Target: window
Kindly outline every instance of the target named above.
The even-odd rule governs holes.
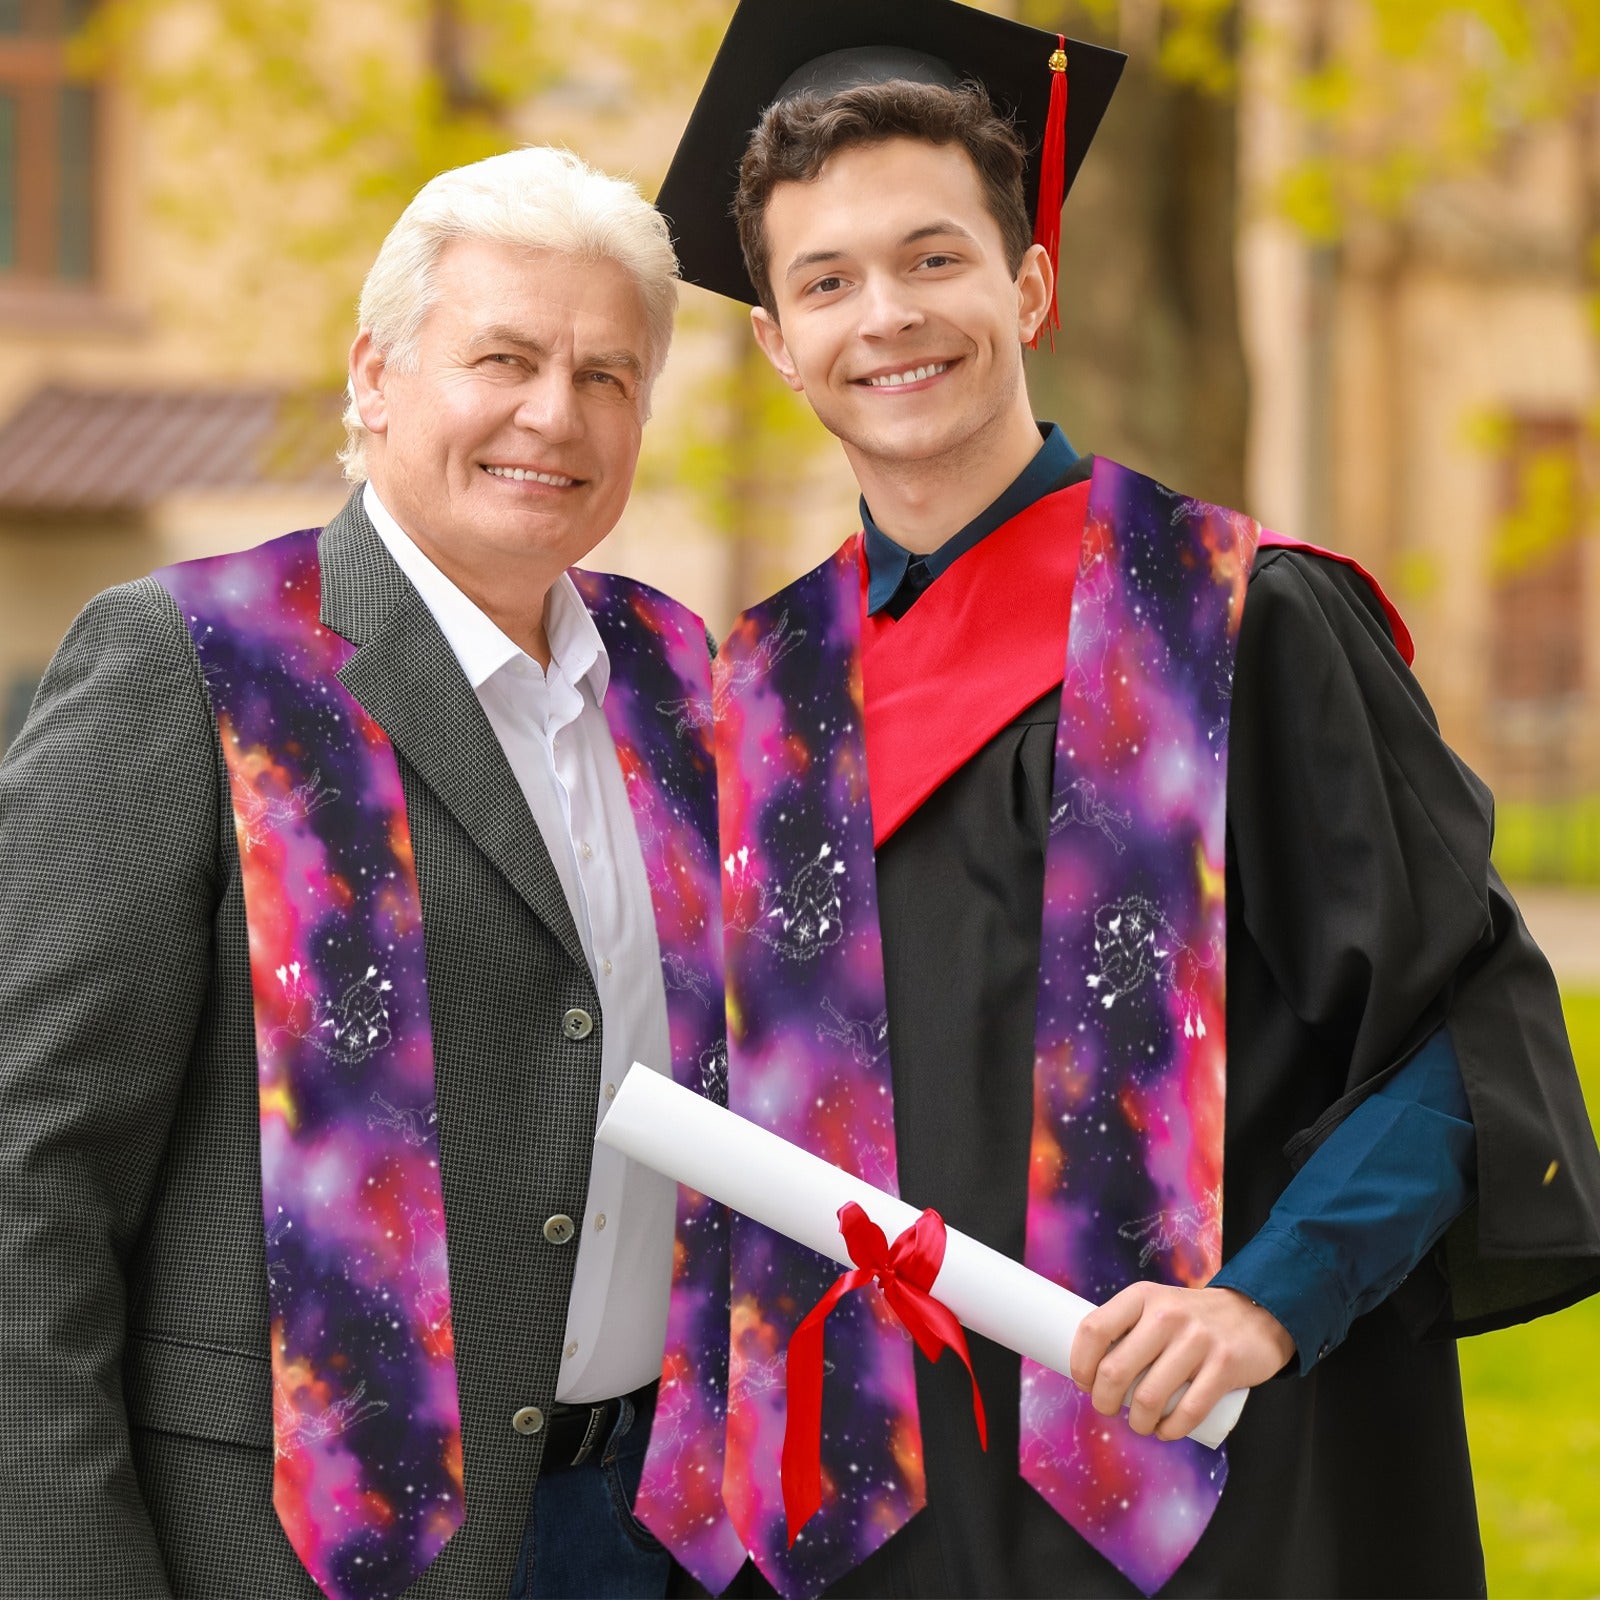
[[[94,277],[97,252],[94,176],[98,110],[95,89],[69,78],[66,43],[85,18],[90,0],[0,0],[0,281],[83,284]]]
[[[1576,415],[1512,418],[1500,492],[1501,512],[1490,548],[1489,725],[1493,785],[1502,801],[1565,805],[1587,786],[1584,725],[1594,710],[1586,691],[1592,628],[1586,625],[1594,541],[1590,537],[1591,472],[1585,428]]]
[[[1549,705],[1582,694],[1584,683],[1585,598],[1584,565],[1585,481],[1581,422],[1574,418],[1521,418],[1514,421],[1501,490],[1502,515],[1491,552],[1492,590],[1492,693],[1501,702]]]

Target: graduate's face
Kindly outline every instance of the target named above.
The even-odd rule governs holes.
[[[1034,335],[1049,303],[1050,269],[1041,248],[1031,247],[1017,275],[1010,271],[999,226],[987,207],[979,173],[962,147],[899,138],[834,154],[814,181],[781,184],[773,191],[764,216],[777,317],[758,308],[752,315],[756,338],[790,387],[805,394],[818,416],[848,449],[879,461],[922,461],[969,447],[1027,403],[1020,346]]]
[[[478,240],[454,240],[437,261],[435,299],[423,322],[416,362],[401,367],[384,360],[364,333],[353,348],[351,368],[358,406],[369,432],[368,465],[374,487],[392,515],[445,570],[486,570],[525,562],[551,579],[594,547],[617,522],[630,492],[646,410],[647,323],[641,300],[625,269],[614,261],[584,262],[556,253]]]

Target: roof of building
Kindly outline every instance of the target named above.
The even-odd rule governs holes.
[[[0,426],[0,512],[58,513],[140,512],[175,492],[211,489],[330,487],[341,480],[335,454],[343,436],[338,420],[342,399],[337,393],[257,388],[167,389],[93,389],[51,385],[35,392]]]

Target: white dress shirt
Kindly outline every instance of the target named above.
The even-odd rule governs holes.
[[[427,605],[482,705],[542,836],[565,894],[598,990],[603,1016],[602,1091],[595,1109],[596,1124],[631,1061],[670,1071],[670,1048],[663,976],[649,885],[620,766],[602,708],[611,666],[601,637],[570,577],[563,574],[548,594],[544,622],[552,663],[543,670],[435,565],[393,520],[369,482],[362,498],[367,513],[390,553]],[[659,1376],[668,1308],[676,1200],[675,1184],[603,1147],[595,1149],[563,1344],[556,1399],[577,1403],[628,1393]],[[526,1225],[538,1231],[546,1219],[529,1217]]]

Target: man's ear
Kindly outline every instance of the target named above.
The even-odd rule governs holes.
[[[769,361],[790,388],[797,393],[804,392],[804,384],[791,357],[778,320],[763,307],[757,306],[751,309],[751,324],[754,337]]]
[[[349,358],[349,375],[354,399],[363,424],[369,433],[382,435],[387,430],[387,410],[384,382],[386,375],[386,359],[375,348],[369,330],[361,329],[351,347]]]
[[[1051,306],[1055,283],[1055,275],[1044,246],[1033,244],[1026,251],[1017,275],[1019,335],[1022,343],[1028,345],[1037,337]]]

